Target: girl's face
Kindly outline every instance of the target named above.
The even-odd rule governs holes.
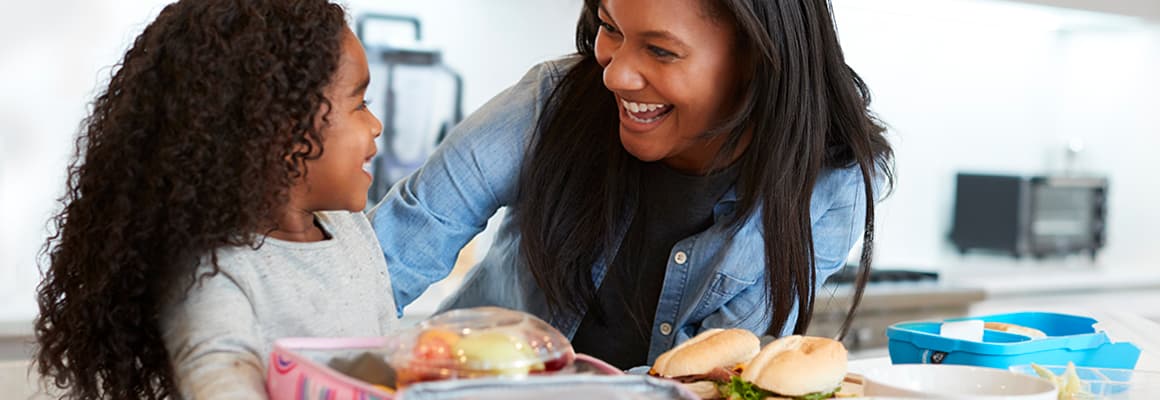
[[[306,188],[304,208],[308,210],[338,210],[361,211],[365,208],[368,190],[372,180],[368,165],[377,151],[375,139],[382,132],[382,124],[368,109],[365,94],[370,78],[366,56],[360,42],[348,28],[343,35],[341,56],[330,86],[324,91],[331,104],[326,123],[320,117],[316,123],[320,125],[324,151],[319,159],[307,160]]]
[[[619,136],[625,149],[640,160],[648,162],[660,160],[674,169],[694,173],[702,172],[721,147],[725,134],[711,140],[700,137],[707,131],[717,126],[738,107],[741,59],[733,27],[707,16],[701,0],[602,0],[599,12],[601,26],[594,45],[597,61],[604,67],[603,82],[616,98],[619,111]]]

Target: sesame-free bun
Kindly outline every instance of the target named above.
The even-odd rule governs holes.
[[[796,397],[818,392],[830,392],[839,387],[847,372],[847,350],[840,342],[827,338],[794,335],[780,338],[768,344],[751,360],[742,373],[742,379],[752,383],[763,389],[774,392],[780,395]]]
[[[744,363],[757,354],[760,348],[760,341],[752,332],[742,329],[709,329],[660,355],[656,360],[652,369],[655,374],[666,378],[705,374],[718,367],[730,368],[738,364]]]
[[[999,322],[984,322],[984,328],[987,329],[995,330],[1027,336],[1033,339],[1037,339],[1046,338],[1047,336],[1044,332],[1033,328],[1014,324]]]

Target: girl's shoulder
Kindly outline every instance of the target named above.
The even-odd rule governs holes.
[[[347,252],[355,250],[365,253],[373,253],[381,257],[381,252],[375,231],[366,213],[361,211],[357,212],[345,211],[321,211],[315,213],[320,223],[327,229],[340,252]]]
[[[362,233],[368,233],[372,236],[374,233],[366,213],[362,212],[354,212],[342,210],[336,210],[334,211],[321,211],[315,212],[316,217],[324,227],[328,227],[335,231]],[[332,234],[338,232],[331,232]]]

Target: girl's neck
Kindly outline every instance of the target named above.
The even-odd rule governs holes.
[[[316,242],[329,239],[327,233],[322,229],[313,212],[288,208],[286,211],[282,212],[280,217],[275,222],[268,236],[281,240],[295,242]]]

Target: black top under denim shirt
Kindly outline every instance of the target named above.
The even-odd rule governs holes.
[[[572,340],[575,351],[596,357],[624,370],[647,363],[650,340],[654,326],[655,314],[666,271],[673,259],[672,248],[679,241],[709,228],[713,222],[713,209],[718,199],[726,193],[736,179],[738,171],[736,165],[708,176],[695,176],[685,175],[658,162],[644,164],[641,171],[639,189],[639,202],[626,238],[597,291],[597,300],[589,309]]]

